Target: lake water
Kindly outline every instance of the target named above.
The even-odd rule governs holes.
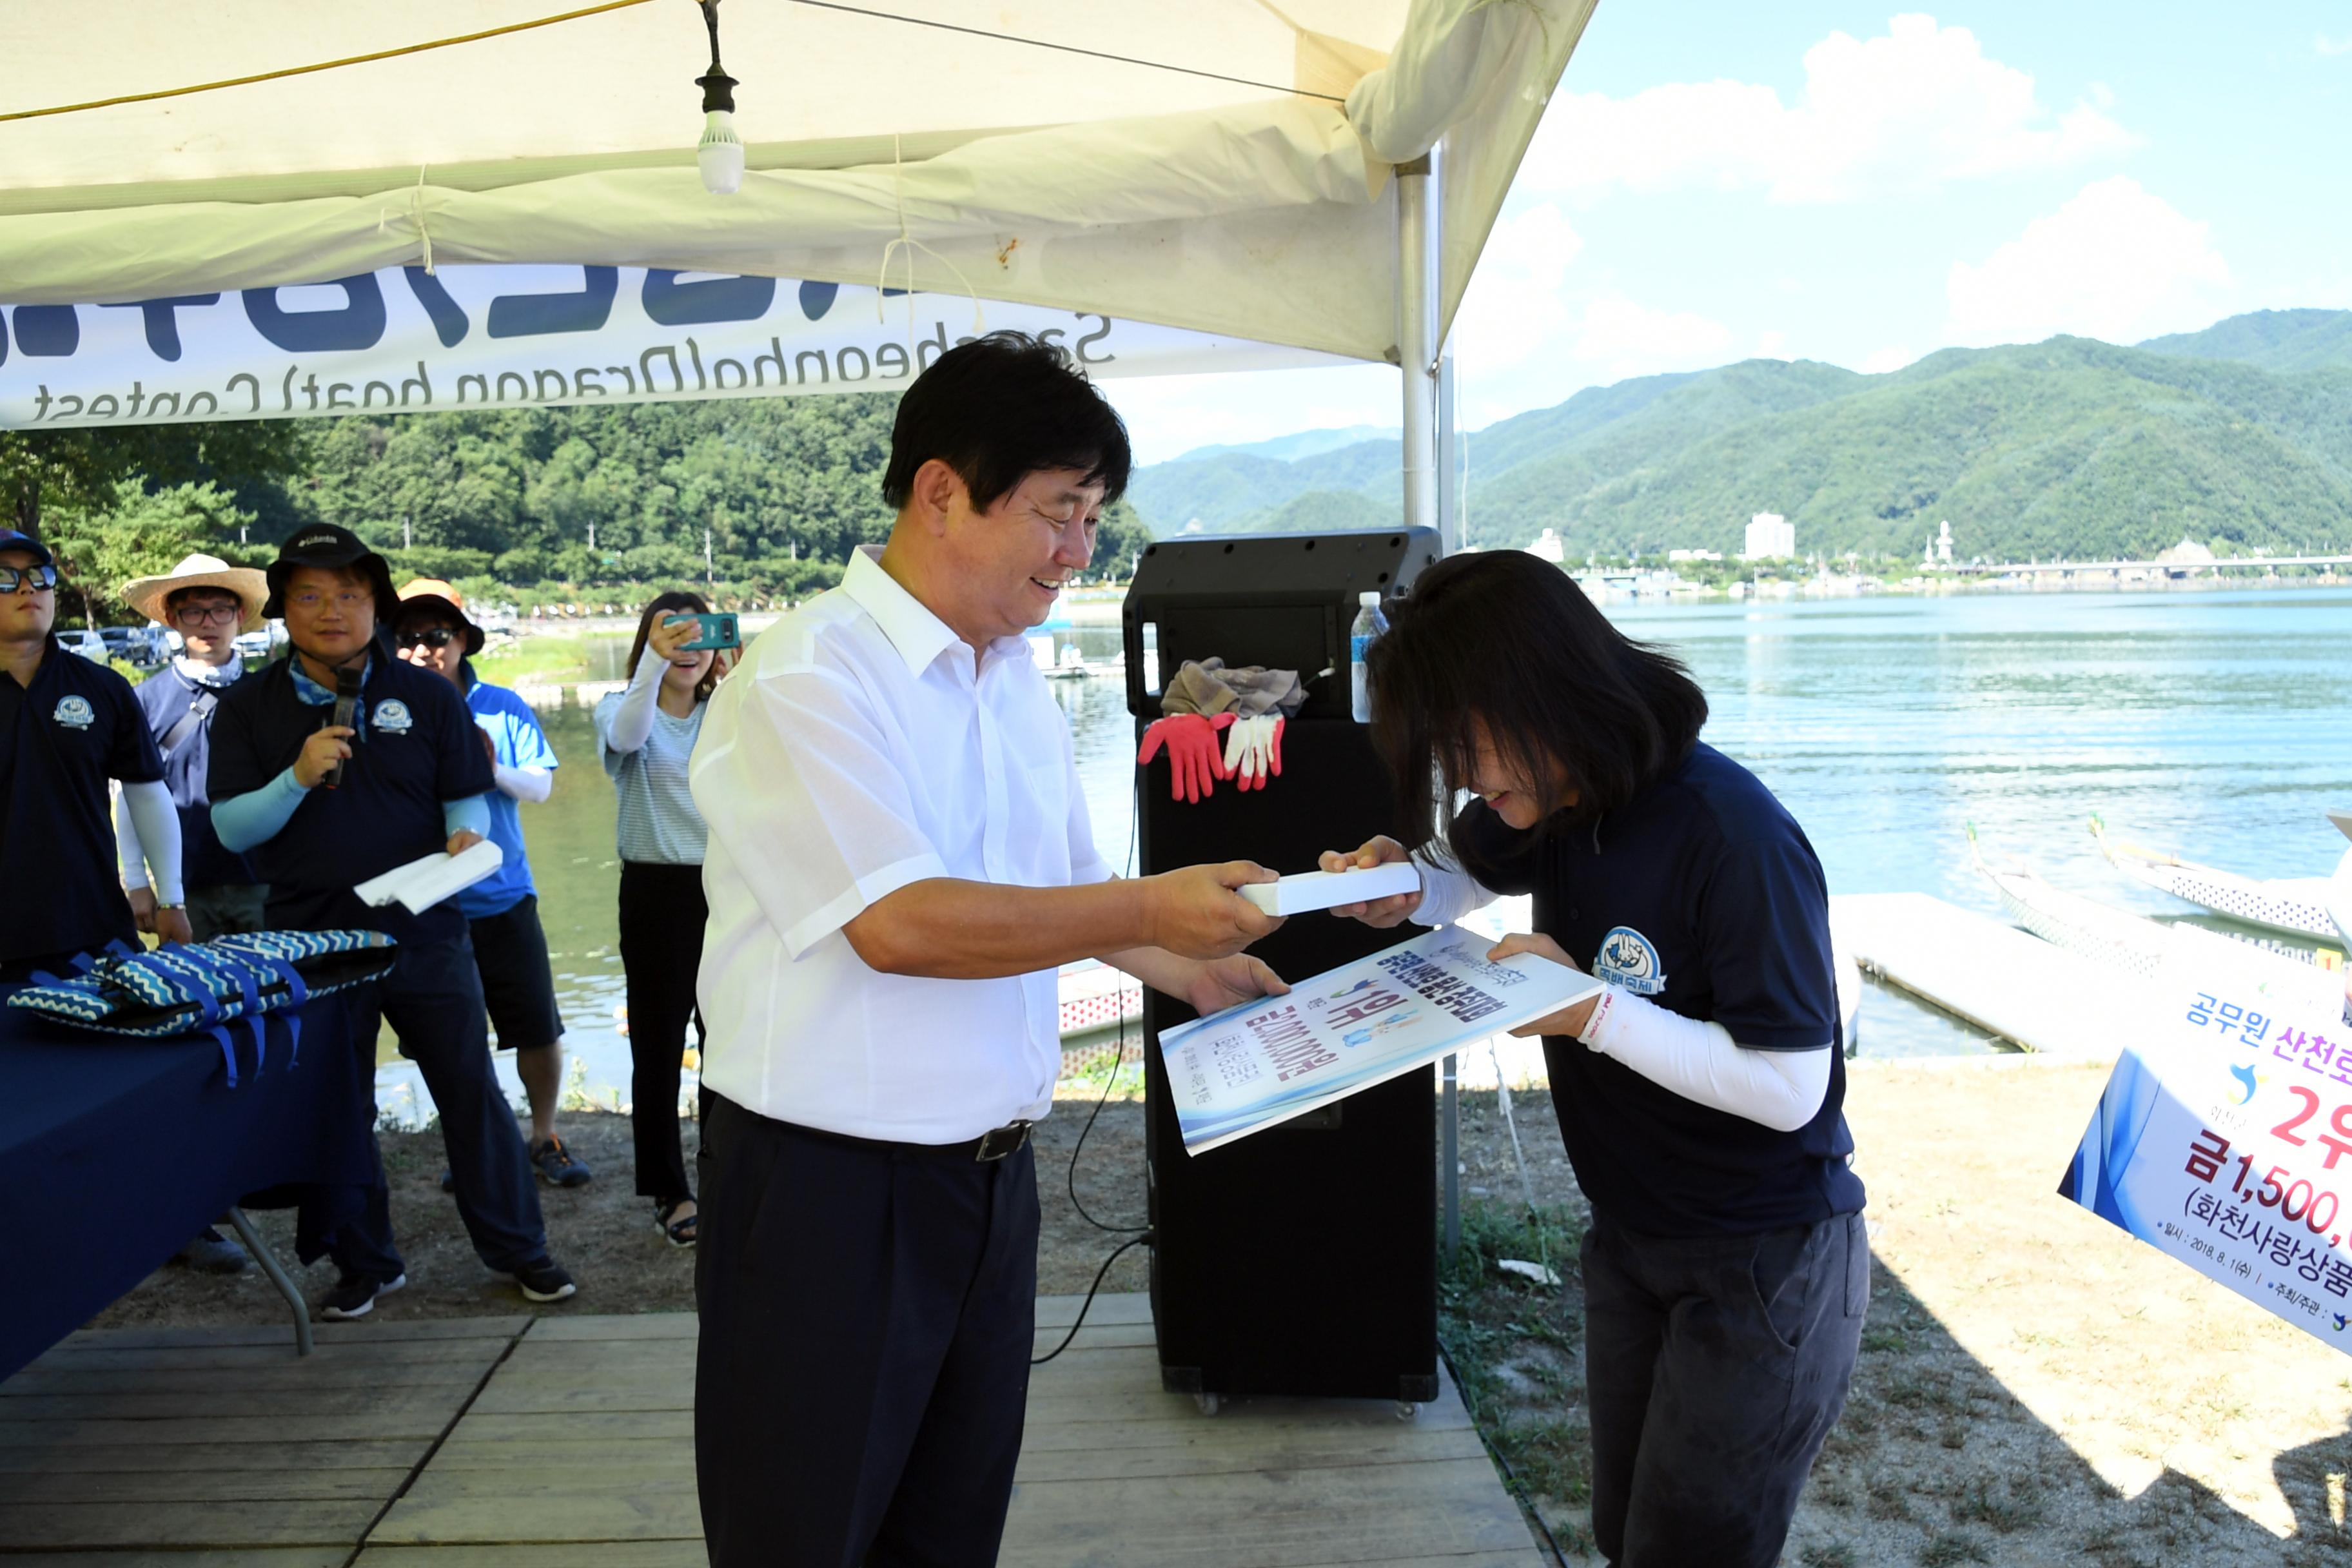
[[[1612,606],[1628,634],[1670,646],[1687,661],[1713,707],[1705,739],[1753,769],[1794,812],[1823,860],[1832,893],[1920,890],[1998,916],[1998,901],[1969,865],[1962,825],[1974,822],[1989,852],[2022,857],[2053,882],[2139,913],[2181,917],[2189,908],[2122,877],[2101,859],[2086,826],[2095,811],[2116,835],[2255,876],[2326,875],[2347,847],[2323,811],[2352,800],[2352,589],[1876,598],[1836,601]],[[595,1099],[626,1098],[628,1052],[615,1019],[624,994],[615,937],[612,789],[597,766],[587,713],[569,707],[542,716],[562,763],[551,801],[522,813],[568,1026],[567,1041]],[[1132,727],[1119,680],[1055,682],[1069,721],[1098,841],[1113,861],[1132,847]],[[1863,1055],[1952,1054],[1993,1048],[1980,1035],[1893,991],[1872,985],[1863,1004]],[[1060,634],[1095,660],[1117,656],[1116,627]]]

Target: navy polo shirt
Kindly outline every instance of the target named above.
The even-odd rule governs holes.
[[[466,933],[466,921],[453,900],[413,916],[400,904],[371,909],[352,892],[352,886],[447,847],[442,804],[482,794],[495,787],[490,763],[464,702],[445,677],[378,654],[371,658],[360,698],[360,721],[339,787],[310,789],[278,833],[247,851],[256,873],[269,888],[268,912],[271,926],[307,930],[372,929],[413,944],[456,940]],[[331,721],[332,707],[305,703],[294,689],[290,654],[229,688],[213,717],[208,796],[217,803],[259,789],[292,764],[308,738]]]
[[[1815,1222],[1864,1207],[1864,1187],[1846,1163],[1854,1147],[1842,1113],[1845,1083],[1825,880],[1817,858],[1797,823],[1753,773],[1702,743],[1670,774],[1596,823],[1554,822],[1523,833],[1510,828],[1477,800],[1460,821],[1470,874],[1496,892],[1532,895],[1534,923],[1591,973],[1681,1015],[1722,1025],[1743,1047],[1775,1050],[1830,1049],[1832,1066],[1823,1105],[1805,1128],[1785,1133],[1685,1098],[1571,1038],[1546,1038],[1554,1105],[1577,1179],[1597,1212],[1631,1231],[1669,1237],[1754,1233]]]
[[[163,778],[178,808],[183,847],[183,880],[187,889],[249,885],[257,879],[247,859],[223,846],[211,821],[206,786],[209,761],[211,722],[207,719],[163,755]],[[209,690],[223,698],[243,671],[234,661],[221,672],[233,678],[212,687],[191,679],[174,665],[156,673],[134,689],[136,700],[159,746],[167,733],[185,717],[200,693]]]
[[[52,636],[28,689],[0,674],[0,820],[6,823],[8,897],[0,899],[0,963],[99,950],[116,939],[137,944],[137,930],[121,885],[107,780],[148,784],[163,777],[162,760],[130,684],[113,671],[68,650]]]

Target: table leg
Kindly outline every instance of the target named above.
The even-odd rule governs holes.
[[[232,1205],[226,1215],[246,1247],[289,1305],[292,1312],[299,1356],[308,1356],[313,1349],[313,1334],[307,1303],[239,1205]]]

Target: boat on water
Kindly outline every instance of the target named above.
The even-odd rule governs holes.
[[[2256,879],[2185,860],[2172,855],[2109,837],[2099,816],[2090,818],[2090,829],[2106,860],[2133,879],[2231,919],[2282,934],[2339,943],[2345,939],[2327,911],[2326,899],[2330,878]]]
[[[1993,885],[2005,911],[2022,928],[2053,945],[2145,983],[2174,983],[2188,975],[2230,973],[2273,995],[2297,994],[2334,1010],[2340,991],[2343,954],[2334,949],[2306,950],[2181,923],[2168,923],[2114,908],[2053,885],[2019,861],[1998,867],[1986,860],[1972,825],[1967,830],[1972,862]]]

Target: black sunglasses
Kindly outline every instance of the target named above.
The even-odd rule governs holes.
[[[423,628],[400,632],[396,636],[397,646],[404,648],[422,646],[438,649],[446,647],[461,637],[460,632],[446,626],[436,626]]]
[[[27,583],[32,592],[47,591],[56,587],[58,577],[54,565],[37,564],[25,568],[0,566],[0,594],[13,594]]]

